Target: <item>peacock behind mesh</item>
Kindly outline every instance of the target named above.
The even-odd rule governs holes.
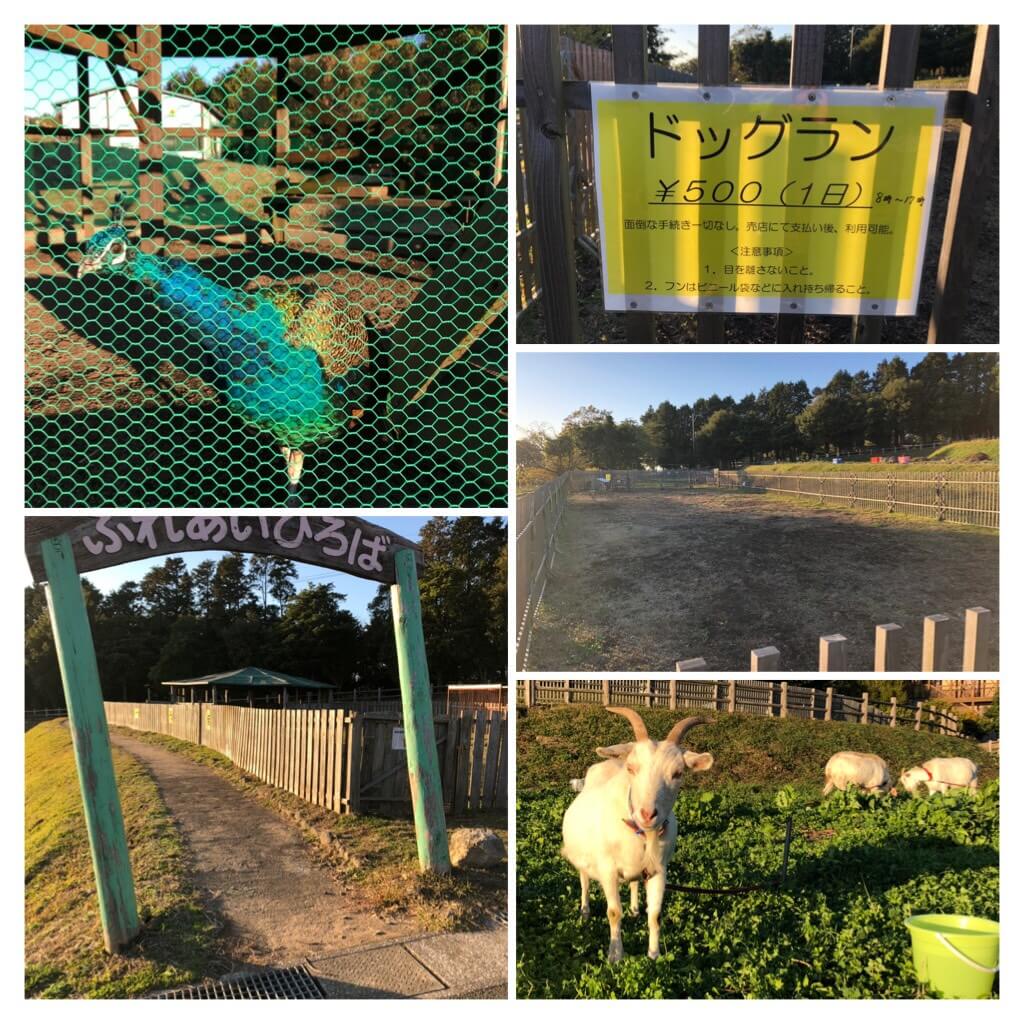
[[[295,287],[281,285],[250,292],[233,289],[211,279],[184,260],[144,254],[132,248],[125,228],[119,222],[98,232],[85,243],[77,273],[79,280],[94,275],[124,275],[139,283],[189,340],[199,345],[206,354],[212,382],[228,409],[254,430],[273,435],[285,456],[291,493],[296,496],[306,449],[335,435],[358,411],[353,400],[368,353],[366,326],[360,310],[340,301],[334,293],[319,291],[308,297]]]

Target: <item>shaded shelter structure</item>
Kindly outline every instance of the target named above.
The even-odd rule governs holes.
[[[40,108],[26,114],[27,491],[30,506],[278,506],[301,478],[305,505],[449,505],[491,506],[504,504],[507,343],[506,32],[503,26],[27,25],[25,50],[68,61],[78,119],[69,125]],[[268,337],[282,339],[279,364],[299,350],[308,356],[279,396],[260,395],[262,413],[230,399],[230,368],[247,359],[256,365]],[[99,78],[112,80],[132,126],[114,127],[91,117],[89,98]],[[119,232],[117,274],[81,276],[84,250],[105,245]],[[210,110],[201,125],[171,123],[163,99],[174,92]],[[294,430],[296,394],[312,382],[317,415]],[[52,92],[40,71],[40,94]],[[177,308],[190,291],[190,309]]]
[[[207,703],[247,703],[250,707],[256,704],[284,707],[296,702],[329,701],[333,695],[333,688],[328,684],[280,672],[254,667],[244,667],[232,671],[210,674],[191,679],[162,682],[172,700]]]

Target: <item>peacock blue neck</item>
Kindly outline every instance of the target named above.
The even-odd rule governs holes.
[[[231,410],[253,426],[273,433],[280,443],[300,447],[333,433],[339,424],[333,400],[339,391],[327,384],[315,351],[289,343],[284,316],[266,294],[238,292],[207,277],[186,262],[136,252],[125,268],[128,274],[153,294],[155,302],[210,355],[214,374]]]

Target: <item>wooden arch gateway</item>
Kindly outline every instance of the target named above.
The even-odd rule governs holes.
[[[80,582],[80,573],[155,556],[210,550],[279,555],[390,585],[402,702],[407,761],[421,871],[450,872],[442,787],[434,736],[430,689],[417,580],[417,567],[424,563],[419,545],[377,524],[351,516],[123,516],[26,518],[26,554],[35,583],[44,583],[67,708],[93,862],[105,947],[115,953],[133,940],[140,930],[133,880],[92,636]]]

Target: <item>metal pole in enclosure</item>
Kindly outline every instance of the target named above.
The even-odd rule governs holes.
[[[434,733],[434,724],[414,552],[404,548],[395,554],[396,583],[390,587],[402,700],[407,765],[414,812],[420,870],[448,874],[451,869],[447,838],[442,787]]]
[[[70,540],[65,534],[43,541],[40,546],[48,584],[46,591],[53,634],[62,678],[97,887],[105,949],[113,953],[122,950],[140,931],[124,822],[116,782],[92,636]]]

